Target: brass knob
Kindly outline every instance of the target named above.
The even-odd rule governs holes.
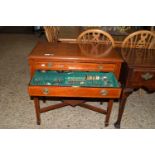
[[[141,75],[141,78],[145,80],[148,80],[154,77],[154,75],[147,72],[147,73]]]
[[[99,70],[102,70],[103,68],[102,64],[101,66],[100,64],[98,67]]]
[[[48,63],[47,65],[49,68],[52,67],[52,63]]]
[[[43,88],[43,94],[47,95],[49,92],[48,88]]]
[[[104,96],[106,96],[108,93],[108,91],[103,89],[103,90],[100,91],[100,94]]]

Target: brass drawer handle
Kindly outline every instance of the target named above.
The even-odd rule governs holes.
[[[52,67],[52,63],[48,63],[47,65],[49,68]]]
[[[104,96],[106,96],[108,93],[108,91],[103,89],[103,90],[100,91],[100,94]]]
[[[47,95],[49,92],[48,88],[43,88],[43,94]]]
[[[99,70],[102,70],[103,68],[102,64],[101,66],[100,64],[98,67]]]
[[[148,80],[154,77],[154,75],[147,72],[147,73],[141,75],[141,78],[145,80]]]

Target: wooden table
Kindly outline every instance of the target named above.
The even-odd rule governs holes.
[[[152,92],[155,91],[155,50],[141,49],[129,49],[125,48],[127,49],[122,49],[122,51],[120,51],[125,61],[122,65],[120,79],[122,86],[123,89],[119,106],[119,111],[117,121],[115,124],[116,129],[117,128],[120,128],[120,125],[126,102],[128,96],[135,90],[142,88],[146,89],[148,92]]]
[[[31,80],[36,70],[45,70],[68,71],[85,71],[108,72],[113,72],[118,81],[121,67],[122,59],[115,49],[109,50],[111,51],[106,52],[106,47],[101,44],[84,44],[58,43],[39,42],[35,47],[30,54],[28,58],[30,68],[30,72]],[[121,92],[121,88],[105,88],[69,87],[47,86],[33,86],[29,85],[28,89],[29,95],[33,97],[35,106],[37,120],[37,124],[40,124],[40,113],[44,112],[65,106],[70,105],[74,106],[78,105],[82,107],[87,108],[107,115],[106,116],[105,125],[107,126],[109,122],[109,119],[112,107],[112,100],[120,97]],[[105,110],[86,104],[82,101],[87,99],[85,98],[101,99],[105,98],[110,99],[107,110]],[[40,96],[49,97],[61,97],[64,101],[62,103],[43,108],[40,108],[39,99]],[[69,96],[72,100],[66,100]],[[77,98],[82,100],[78,101]]]

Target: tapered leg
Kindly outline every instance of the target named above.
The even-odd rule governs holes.
[[[108,126],[109,124],[109,120],[112,108],[113,104],[113,100],[111,99],[110,99],[107,106],[107,112],[105,120],[105,126]]]
[[[115,124],[114,123],[115,128],[118,128],[119,130],[121,122],[123,113],[125,108],[126,101],[127,97],[125,97],[121,99],[119,105],[119,110],[117,120]]]
[[[123,113],[124,111],[127,98],[133,91],[133,89],[127,88],[123,90],[119,104],[119,108],[117,120],[115,124],[114,123],[115,128],[118,128],[119,130],[121,122]]]
[[[38,97],[34,97],[35,110],[36,114],[37,121],[37,125],[40,125],[41,122],[40,117],[40,105]]]

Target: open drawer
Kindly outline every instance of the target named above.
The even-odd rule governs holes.
[[[30,97],[31,96],[43,96],[64,97],[79,97],[98,98],[119,98],[121,93],[121,89],[115,76],[112,72],[91,72],[71,71],[41,71],[37,70],[34,75],[30,82],[28,89]]]

